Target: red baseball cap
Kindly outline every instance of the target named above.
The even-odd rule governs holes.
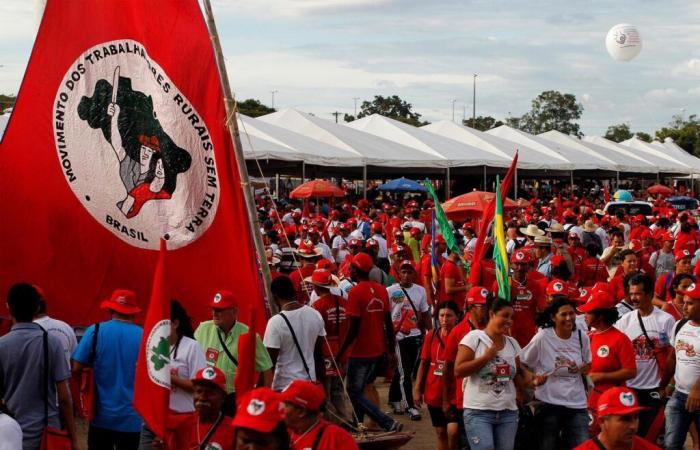
[[[381,223],[379,222],[373,222],[371,226],[372,231],[377,232],[377,233],[381,232],[383,228]]]
[[[528,250],[518,249],[511,256],[511,263],[515,264],[516,263],[532,263],[532,255]]]
[[[568,288],[567,283],[562,280],[558,279],[554,279],[550,281],[546,288],[546,294],[550,296],[557,295],[564,295],[568,297],[569,293],[569,289]]]
[[[352,257],[351,264],[364,272],[369,273],[374,265],[372,257],[365,253],[360,252]]]
[[[612,297],[614,297],[615,293],[613,288],[609,283],[605,282],[596,282],[589,290],[591,293],[595,292],[600,291],[604,292],[608,294]]]
[[[123,289],[117,289],[112,293],[110,298],[102,301],[100,307],[104,309],[112,310],[118,313],[126,315],[131,315],[140,313],[143,310],[137,305],[136,295],[134,291]]]
[[[591,292],[588,288],[583,287],[578,289],[578,295],[574,300],[582,304],[586,302],[589,299]]]
[[[283,391],[279,395],[281,402],[289,403],[306,408],[311,411],[319,411],[325,401],[325,389],[318,383],[299,379],[294,381]]]
[[[269,433],[279,425],[283,420],[283,411],[280,401],[280,395],[269,388],[265,387],[261,387],[250,391],[243,395],[238,402],[237,413],[231,424],[236,428],[246,428],[265,433]]]
[[[669,233],[667,232],[662,235],[662,242],[667,242],[665,241],[672,242],[674,241],[674,237]]]
[[[681,249],[683,250],[679,250],[674,253],[675,261],[678,262],[682,259],[687,258],[692,258],[693,254],[687,249]]]
[[[398,229],[394,231],[394,235],[395,237],[399,237],[403,238],[404,236],[404,232],[399,229]]]
[[[626,387],[615,387],[607,389],[599,398],[598,403],[598,416],[603,417],[609,415],[628,415],[648,408],[639,406],[637,398],[634,392],[630,389]]]
[[[679,290],[680,293],[689,297],[693,299],[700,299],[700,284],[696,283],[692,283],[684,290]]]
[[[589,299],[587,302],[577,308],[580,312],[588,312],[592,311],[596,309],[609,309],[615,307],[616,302],[612,296],[607,292],[602,290],[591,292]]]
[[[350,247],[360,247],[362,246],[362,242],[359,240],[355,238],[349,240],[348,245]]]
[[[366,242],[365,244],[366,248],[378,248],[379,246],[379,242],[376,240],[372,238],[369,238]]]
[[[487,300],[489,292],[485,287],[479,286],[473,286],[468,292],[466,298],[468,305],[483,305],[487,304]]]
[[[560,265],[561,263],[565,261],[564,257],[558,254],[552,256],[550,262],[551,266],[555,267]]]
[[[407,249],[405,246],[400,244],[394,243],[391,249],[393,254],[397,254],[406,251]]]
[[[327,259],[323,258],[316,263],[316,270],[321,269],[333,271],[336,269],[336,264],[331,261]]]
[[[195,375],[191,380],[193,384],[210,384],[215,386],[226,392],[226,377],[223,371],[216,367],[212,366],[208,366],[197,371]]]
[[[399,265],[399,269],[403,268],[404,267],[409,266],[413,269],[414,273],[416,271],[416,267],[414,262],[408,259],[405,259],[401,261]]]
[[[213,298],[209,305],[212,308],[221,310],[226,309],[238,307],[238,303],[235,298],[232,292],[225,290],[221,290],[216,293]]]

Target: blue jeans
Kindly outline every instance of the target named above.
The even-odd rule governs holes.
[[[540,403],[535,410],[534,418],[539,434],[540,450],[549,450],[572,449],[581,444],[589,438],[588,428],[590,419],[586,408],[576,409],[563,406],[544,403]]]
[[[693,421],[700,430],[700,409],[693,412],[688,412],[685,407],[688,395],[680,392],[676,390],[668,400],[665,410],[666,429],[664,440],[664,447],[668,450],[682,450],[690,424]]]
[[[465,429],[467,437],[467,441],[471,450],[513,450],[515,439],[518,427],[518,411],[506,410],[497,411],[491,410],[482,410],[465,408],[463,413]]]
[[[364,388],[374,377],[374,372],[382,357],[374,358],[349,358],[347,366],[347,373],[346,377],[348,394],[359,421],[362,422],[365,414],[379,424],[383,429],[388,430],[394,425],[394,420],[390,417],[382,412],[377,406],[364,396]]]

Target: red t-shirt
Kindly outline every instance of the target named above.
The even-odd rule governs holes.
[[[454,364],[458,351],[461,340],[473,329],[469,319],[469,315],[466,315],[464,319],[451,331],[446,340],[445,355],[445,360]],[[461,409],[463,404],[463,391],[462,386],[463,382],[463,378],[455,378],[455,393],[450,402]]]
[[[545,293],[538,280],[530,279],[529,274],[523,286],[511,277],[511,301],[514,310],[513,323],[511,331],[511,336],[515,338],[521,347],[525,347],[530,341],[537,331],[537,327],[535,321],[538,311],[544,310],[547,306]],[[498,292],[498,287],[496,281],[492,287],[492,292]]]
[[[586,287],[591,287],[597,282],[607,282],[609,275],[605,264],[596,257],[587,256],[583,260],[580,266],[579,273],[579,281],[581,286]]]
[[[294,286],[296,294],[296,300],[306,305],[309,301],[309,295],[313,288],[311,284],[303,282],[303,279],[311,276],[315,269],[315,265],[311,264],[309,265],[303,266],[298,270],[294,270],[289,276]]]
[[[354,342],[350,356],[357,358],[370,358],[379,356],[386,351],[386,347],[384,331],[384,320],[385,314],[390,312],[390,306],[386,288],[380,284],[372,281],[361,281],[350,290],[348,297],[347,316],[357,317],[361,319],[359,335]]]
[[[454,287],[465,286],[464,272],[456,263],[448,259],[446,259],[443,264],[440,271],[440,284],[437,298],[439,302],[450,300],[455,301],[460,308],[462,308],[464,303],[464,299],[466,296],[466,292],[460,292],[449,294],[445,293],[445,279],[454,279]]]
[[[491,259],[485,259],[480,262],[481,273],[480,274],[480,282],[476,285],[485,286],[489,286],[496,282],[496,275],[495,262]]]
[[[693,230],[690,233],[680,232],[677,234],[676,239],[674,246],[674,251],[676,251],[684,249],[688,249],[691,253],[694,253],[700,245],[700,238],[697,232]]]
[[[292,450],[307,450],[313,448],[317,436],[320,430],[323,429],[321,437],[316,449],[321,450],[359,449],[354,439],[349,433],[338,426],[330,423],[323,419],[319,419],[319,422],[303,436],[297,434],[290,429],[289,432]]]
[[[590,372],[594,373],[599,372],[605,373],[612,372],[622,369],[632,369],[636,368],[635,354],[632,343],[625,334],[614,327],[612,327],[605,331],[600,333],[592,333],[589,335],[591,348],[592,360]],[[616,386],[625,386],[624,382],[618,384],[610,382],[602,382],[596,384],[594,389],[589,396],[589,407],[595,409],[597,406],[598,398],[602,392]]]
[[[650,443],[642,438],[638,436],[634,436],[632,450],[660,450],[660,448]],[[600,447],[591,439],[589,439],[582,444],[576,447],[574,450],[600,450]]]
[[[675,272],[666,272],[661,275],[657,280],[655,284],[654,292],[655,296],[662,300],[672,300],[669,292],[672,281],[675,276]]]
[[[327,341],[335,357],[339,348],[345,340],[349,325],[346,313],[348,300],[342,297],[330,294],[326,294],[315,301],[312,306],[315,309],[320,313],[324,321],[324,325],[327,335]],[[328,356],[328,346],[323,345],[324,356]]]
[[[435,407],[442,407],[442,400],[443,376],[445,370],[446,356],[446,340],[450,335],[443,336],[440,329],[434,329],[425,339],[421,350],[420,359],[429,363],[425,384],[424,397],[427,405]]]
[[[174,450],[190,450],[194,448],[198,448],[201,441],[207,434],[212,424],[198,424],[198,413],[191,413],[188,417],[178,421],[178,425],[173,430],[169,432],[169,444],[168,448]],[[221,421],[211,439],[208,441],[208,445],[213,448],[219,448],[223,450],[233,450],[235,447],[235,430],[230,421],[225,419]]]

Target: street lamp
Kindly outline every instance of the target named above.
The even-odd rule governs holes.
[[[353,98],[354,102],[354,116],[357,117],[357,101],[361,98],[357,97],[355,97]]]
[[[475,127],[475,105],[476,87],[476,79],[478,75],[477,74],[473,74],[473,111],[472,122],[472,126]]]
[[[271,104],[272,109],[274,109],[275,101],[275,93],[279,92],[277,91],[279,90],[274,90],[270,91],[272,98],[272,102],[271,100],[272,106]]]
[[[455,99],[453,99],[452,102],[452,120],[454,123],[455,119],[455,104],[457,100]]]

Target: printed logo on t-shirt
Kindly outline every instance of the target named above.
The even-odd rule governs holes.
[[[569,359],[562,356],[555,356],[555,371],[561,368],[566,368],[569,373],[573,374],[578,373],[579,369],[575,361]]]
[[[599,347],[597,351],[597,356],[603,358],[607,357],[609,354],[609,348],[607,345],[603,345]]]
[[[635,402],[633,393],[629,392],[624,392],[619,394],[619,399],[622,405],[629,407],[633,406]]]
[[[379,299],[375,297],[373,297],[368,303],[366,307],[366,311],[370,313],[375,312],[383,312],[384,310],[384,303]]]
[[[662,348],[666,346],[667,339],[664,339],[667,333],[662,333],[661,339],[655,337],[651,337],[652,344],[649,343],[644,335],[640,335],[632,341],[633,347],[634,348],[637,360],[644,361],[655,360],[654,352],[654,348]]]
[[[676,344],[675,348],[677,352],[684,351],[685,351],[687,357],[692,357],[696,356],[696,352],[695,352],[693,344],[689,342],[687,342],[679,338],[679,339],[676,340]]]
[[[483,367],[479,372],[481,383],[479,388],[480,392],[490,392],[497,396],[502,394],[506,389],[510,380],[514,379],[515,371],[515,367],[510,365],[507,360],[500,356],[496,356]],[[463,380],[466,382],[467,378]]]

